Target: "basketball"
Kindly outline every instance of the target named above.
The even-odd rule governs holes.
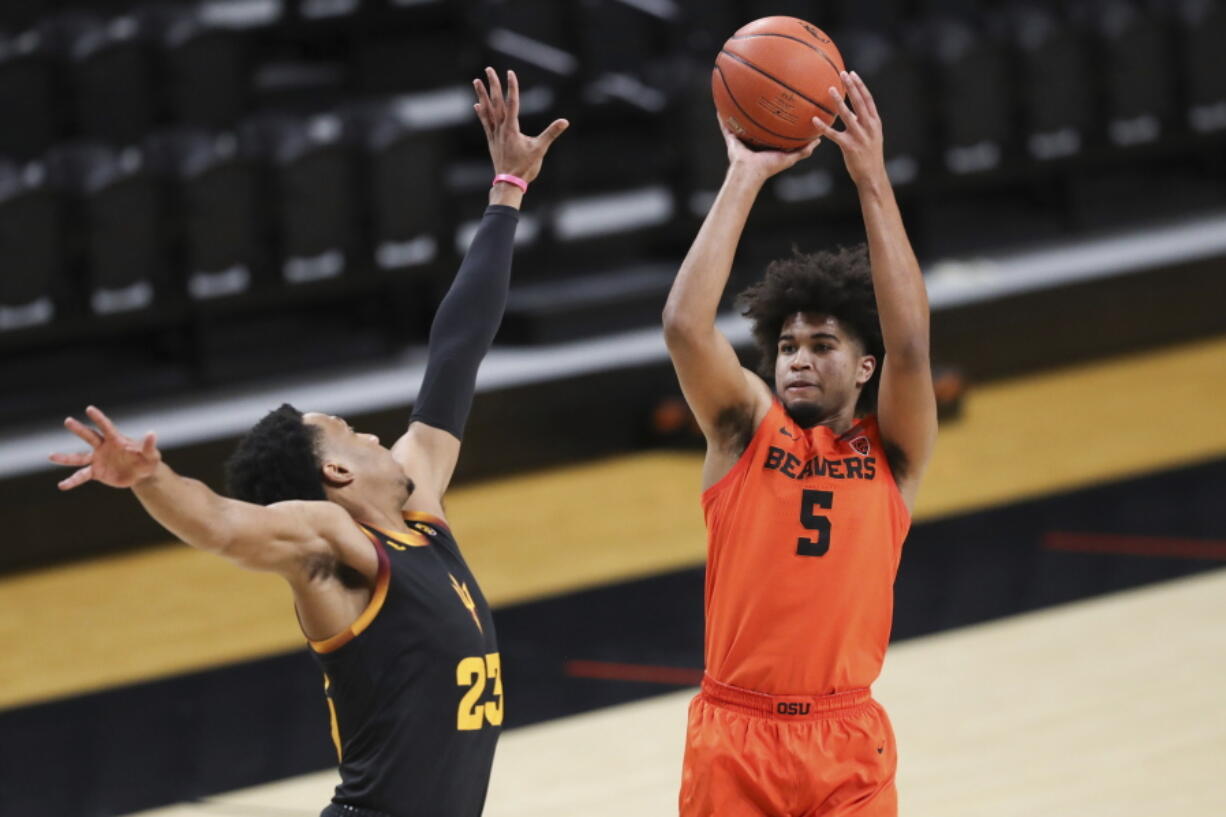
[[[756,20],[740,28],[726,41],[716,59],[712,77],[713,96],[720,119],[728,129],[751,147],[789,151],[800,149],[817,137],[818,133],[811,120],[815,115],[830,125],[838,114],[827,90],[832,86],[845,93],[840,74],[844,69],[843,59],[833,41],[816,26],[794,17],[773,16]]]

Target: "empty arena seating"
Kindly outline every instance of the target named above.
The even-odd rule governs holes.
[[[1094,97],[1089,70],[1092,58],[1077,33],[1049,10],[1038,6],[1017,7],[1009,20],[1020,71],[1020,98],[1022,118],[1022,135],[1027,153],[1037,161],[1048,161],[1076,155],[1086,147],[1091,137],[1094,120]]]
[[[394,297],[409,280],[436,294],[457,263],[483,205],[490,174],[485,144],[472,116],[469,82],[486,64],[520,73],[525,129],[538,130],[559,115],[573,122],[529,197],[523,220],[508,341],[533,342],[652,322],[646,303],[661,294],[723,177],[726,161],[709,96],[710,65],[720,43],[740,25],[765,13],[806,16],[830,33],[873,91],[886,122],[886,160],[918,249],[927,258],[1031,242],[1143,219],[1151,202],[1163,217],[1224,205],[1221,156],[1226,134],[1226,3],[1221,0],[783,0],[361,0],[9,0],[0,7],[0,349],[51,350],[61,336],[81,345],[118,335],[143,343],[150,322],[188,332],[210,332],[201,316],[225,304],[259,313]],[[838,151],[830,145],[767,187],[743,248],[751,265],[800,243],[855,240],[859,211]],[[606,300],[600,320],[561,320],[581,312],[596,293]],[[386,332],[402,339],[404,322],[388,313]],[[185,354],[178,362],[188,382],[199,360]],[[1142,183],[1154,192],[1146,200],[1124,194]],[[625,298],[609,296],[621,275]]]
[[[62,292],[64,267],[61,201],[51,184],[45,164],[37,161],[22,165],[9,161],[0,162],[0,254],[4,259],[3,272],[0,276],[0,333],[13,332],[45,325],[55,317],[57,295]]]
[[[61,101],[58,93],[55,60],[46,35],[37,29],[17,29],[10,32],[0,31],[0,108],[3,112],[3,125],[0,129],[0,154],[11,159],[31,159],[41,154],[61,136]]]
[[[188,296],[201,301],[242,295],[269,277],[269,259],[265,241],[268,215],[253,145],[236,132],[186,128],[161,134],[151,142],[159,171],[163,174],[178,223],[181,271]]]
[[[70,201],[72,221],[77,229],[78,262],[84,272],[77,279],[92,315],[106,316],[152,309],[169,267],[165,240],[166,230],[164,202],[145,151],[136,145],[117,149],[99,142],[81,142],[57,149],[51,153],[51,168],[56,182],[65,190]]]
[[[414,114],[413,100],[394,100],[363,112],[354,125],[361,145],[364,174],[371,184],[371,250],[375,267],[382,272],[397,273],[433,268],[447,242],[443,232],[445,221],[440,205],[443,198],[443,173],[449,153],[445,131],[434,127]]]
[[[158,102],[152,46],[148,38],[149,33],[136,16],[126,14],[108,18],[71,14],[56,20],[51,29],[62,51],[63,65],[72,101],[75,128],[83,136],[117,145],[132,144],[152,130],[158,120]]]
[[[354,158],[343,120],[335,114],[325,113],[305,118],[274,116],[252,120],[244,125],[249,136],[257,143],[270,183],[270,198],[265,204],[270,208],[279,254],[279,275],[286,283],[294,285],[359,274],[364,268],[361,258],[359,231],[365,209],[359,197]]]
[[[249,82],[248,75],[252,62],[252,37],[242,29],[222,24],[208,16],[199,7],[171,7],[151,18],[159,52],[159,66],[164,72],[164,97],[170,120],[181,124],[213,128],[227,127],[241,117],[248,104]]]

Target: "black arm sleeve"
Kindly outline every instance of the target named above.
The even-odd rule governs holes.
[[[519,216],[518,209],[492,204],[487,208],[473,241],[447,294],[436,311],[430,332],[427,368],[410,422],[420,421],[461,438],[472,404],[478,367],[490,348],[505,311],[509,287],[514,236]]]

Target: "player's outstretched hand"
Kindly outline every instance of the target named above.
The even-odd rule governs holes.
[[[570,125],[566,119],[556,119],[536,138],[521,133],[518,119],[520,99],[518,80],[514,71],[507,72],[507,91],[505,98],[500,80],[493,68],[486,67],[485,82],[477,78],[473,82],[478,102],[474,106],[486,134],[496,174],[510,174],[531,182],[539,175],[544,156],[553,143]]]
[[[721,117],[716,117],[725,140],[730,166],[733,170],[747,172],[751,174],[761,181],[792,167],[800,161],[811,156],[821,141],[820,137],[801,148],[793,151],[755,150],[746,145],[727,128]]]
[[[77,454],[54,453],[49,458],[56,464],[79,468],[76,472],[58,484],[59,490],[70,490],[92,480],[117,488],[128,488],[153,474],[161,460],[154,433],[150,432],[139,442],[122,435],[107,416],[95,406],[89,406],[85,412],[98,428],[92,428],[71,417],[64,421],[65,427],[90,445],[91,451]]]
[[[828,138],[839,147],[852,180],[858,185],[867,180],[883,177],[885,173],[882,123],[872,96],[863,80],[854,72],[842,72],[842,77],[854,110],[833,86],[828,90],[836,104],[839,115],[844,124],[844,129],[839,132],[815,117],[813,121],[823,136]]]

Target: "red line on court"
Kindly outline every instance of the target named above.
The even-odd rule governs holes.
[[[1213,560],[1226,560],[1226,541],[1221,541],[1147,536],[1053,531],[1045,534],[1042,545],[1045,549],[1076,552]]]
[[[669,684],[684,686],[694,686],[701,683],[703,672],[698,669],[586,660],[567,660],[564,665],[564,674],[574,677]]]

